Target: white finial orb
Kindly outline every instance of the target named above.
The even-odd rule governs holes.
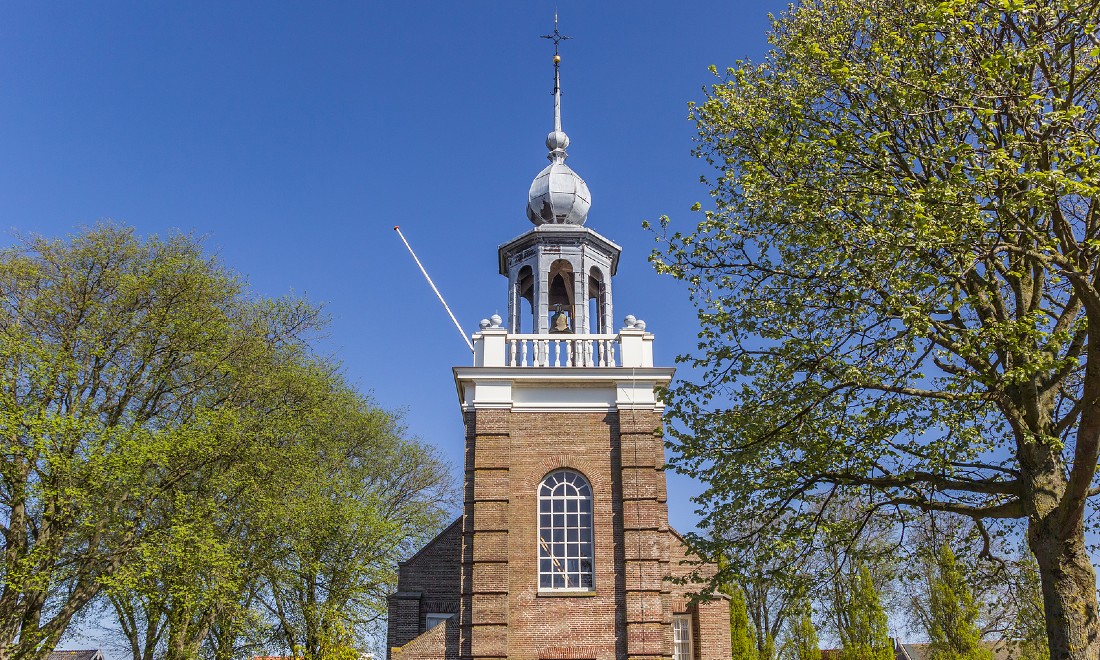
[[[549,133],[546,139],[545,143],[548,149],[552,152],[560,150],[563,151],[568,147],[570,142],[567,135],[564,131],[556,130]]]
[[[503,319],[499,314],[495,314],[490,317],[490,321],[491,327],[496,328],[501,327]]]
[[[482,330],[486,329],[490,327],[490,321],[487,319],[482,319],[479,323],[479,328]]]
[[[633,328],[637,322],[635,315],[627,315],[624,319],[624,326],[627,328]]]
[[[646,326],[646,322],[643,320],[637,320],[634,326],[636,329],[645,331]]]

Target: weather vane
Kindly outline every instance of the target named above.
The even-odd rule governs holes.
[[[561,41],[572,39],[572,37],[561,34],[558,28],[558,14],[555,10],[554,19],[554,33],[547,35],[542,35],[541,38],[553,40],[555,51],[553,60],[555,69],[555,81],[553,93],[556,94],[560,93],[558,71],[561,59],[559,52],[559,45]]]

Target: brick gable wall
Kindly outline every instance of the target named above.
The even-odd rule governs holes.
[[[390,660],[457,660],[458,634],[458,623],[454,620],[449,620],[424,633],[400,647],[390,649]]]
[[[708,601],[692,602],[694,595],[701,589],[698,581],[713,577],[717,568],[711,564],[700,564],[698,557],[690,552],[685,540],[669,527],[671,537],[670,578],[688,580],[683,584],[671,583],[671,590],[673,614],[690,614],[692,618],[692,631],[695,660],[728,660],[731,650],[730,612],[729,599],[723,596],[717,596]]]
[[[404,646],[419,636],[424,628],[425,615],[431,613],[456,613],[456,625],[460,596],[461,517],[408,560],[398,565],[398,591],[389,597],[387,643],[388,648]]]

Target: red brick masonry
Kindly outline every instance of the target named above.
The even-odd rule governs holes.
[[[466,413],[465,503],[463,516],[399,568],[398,591],[390,597],[388,642],[392,660],[419,660],[451,658],[510,658],[514,660],[653,660],[672,658],[672,615],[691,615],[695,660],[719,660],[730,655],[728,602],[724,600],[690,604],[691,585],[677,585],[667,579],[712,570],[709,566],[691,565],[682,538],[668,526],[660,413],[650,410],[599,412],[515,412],[507,410],[479,410]],[[594,591],[584,593],[540,592],[538,588],[537,486],[548,473],[561,467],[579,471],[592,485],[595,559]],[[421,636],[429,613],[456,613],[446,625]]]

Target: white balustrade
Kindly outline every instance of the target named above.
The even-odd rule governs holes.
[[[569,335],[527,334],[507,334],[505,339],[506,347],[505,365],[520,367],[609,367],[621,366],[617,360],[619,335],[609,334]]]
[[[511,334],[502,326],[500,316],[495,315],[490,319],[482,320],[480,332],[473,335],[474,353],[474,367],[634,367],[647,368],[653,366],[653,335],[645,331],[645,324],[631,316],[625,317],[625,326],[616,334]]]

